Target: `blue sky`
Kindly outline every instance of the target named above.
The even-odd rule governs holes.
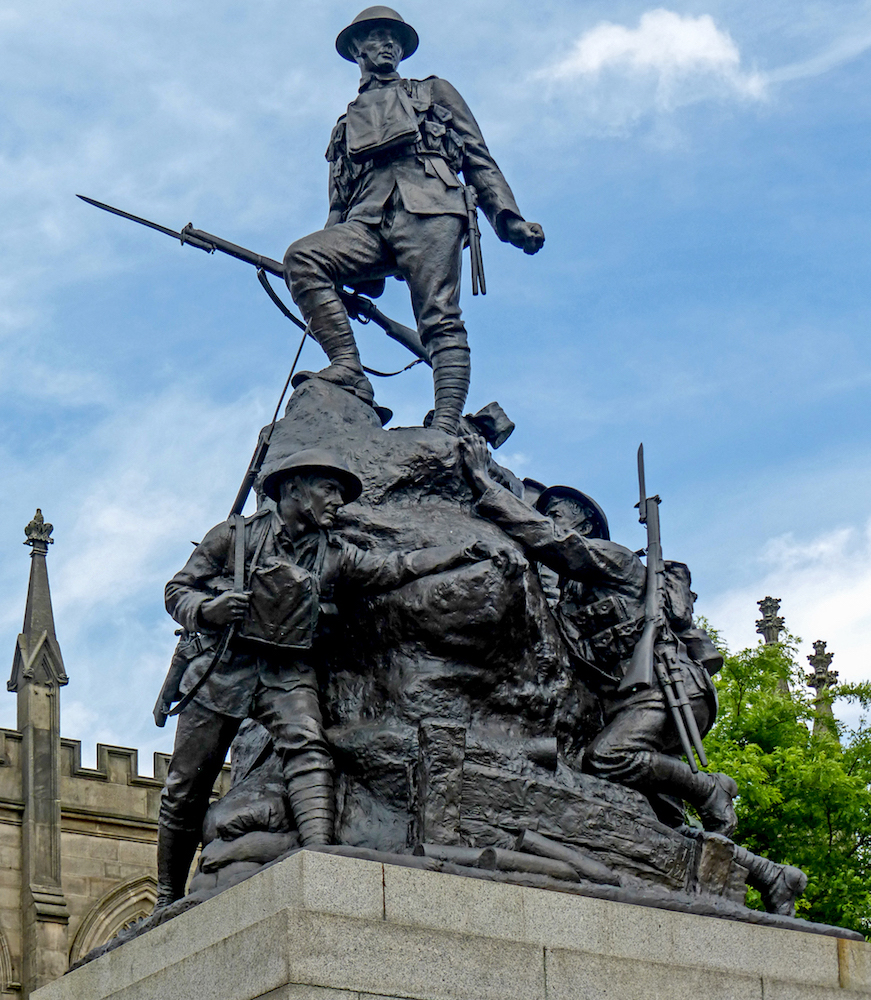
[[[617,539],[641,547],[644,534],[635,519],[635,449],[644,440],[650,489],[661,494],[664,551],[691,564],[699,606],[736,649],[755,642],[756,600],[775,595],[806,656],[814,639],[826,639],[842,678],[867,678],[871,615],[871,343],[869,160],[871,4],[864,2],[619,2],[409,1],[400,10],[422,36],[419,52],[403,66],[410,76],[444,75],[466,96],[527,217],[545,226],[546,247],[533,259],[483,233],[488,296],[463,301],[474,356],[470,408],[498,399],[518,426],[498,455],[520,475],[580,486],[603,503]],[[63,732],[83,740],[86,761],[98,739],[151,751],[171,749],[171,730],[154,730],[149,714],[175,639],[162,602],[163,585],[207,528],[227,514],[261,425],[270,417],[299,337],[262,294],[250,267],[188,248],[85,206],[78,191],[178,229],[188,222],[273,257],[326,219],[325,149],[332,123],[356,91],[356,68],[336,56],[332,41],[358,9],[332,0],[47,2],[34,6],[10,0],[0,12],[0,218],[0,468],[3,478],[0,530],[0,636],[11,657],[23,610],[28,568],[22,530],[38,505],[56,528],[49,564],[59,636],[71,680],[63,701]],[[421,367],[375,387],[399,424],[419,423],[431,404],[431,377]],[[369,326],[358,334],[365,364],[386,370],[406,363],[402,350]],[[394,282],[382,300],[385,311],[410,322],[406,290]],[[14,696],[0,699],[0,725],[15,726]],[[318,347],[308,344],[302,365],[320,366]]]

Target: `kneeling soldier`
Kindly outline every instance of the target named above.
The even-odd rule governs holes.
[[[213,786],[242,719],[255,718],[269,731],[282,762],[290,805],[303,846],[331,843],[334,823],[333,764],[323,728],[317,680],[312,655],[320,615],[333,610],[334,591],[346,586],[385,592],[413,579],[494,556],[486,545],[432,547],[409,552],[364,551],[330,532],[339,508],[360,496],[362,483],[339,458],[314,448],[284,459],[263,481],[263,491],[277,503],[276,511],[262,510],[249,518],[234,518],[211,529],[166,588],[166,608],[185,630],[173,663],[183,665],[177,691],[164,689],[155,714],[159,721],[171,701],[181,698],[174,750],[161,800],[158,841],[158,909],[182,897]]]

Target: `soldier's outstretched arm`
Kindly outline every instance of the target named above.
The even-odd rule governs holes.
[[[519,208],[510,187],[487,147],[479,126],[467,104],[455,88],[445,80],[434,79],[432,95],[433,102],[451,112],[451,120],[448,125],[460,135],[464,144],[464,155],[462,171],[465,180],[475,188],[480,206],[501,240],[519,247],[529,254],[536,253],[544,243],[544,232],[539,224],[526,221]]]
[[[480,515],[490,520],[521,545],[530,557],[567,577],[611,584],[638,596],[642,593],[645,579],[645,568],[636,555],[624,546],[608,540],[586,538],[574,531],[560,531],[552,520],[536,510],[494,481],[487,470],[489,452],[484,441],[475,435],[463,435],[459,445],[466,477],[478,499],[477,510]]]
[[[341,547],[339,561],[334,570],[337,581],[373,592],[392,590],[413,580],[453,569],[466,564],[485,561],[491,559],[504,574],[512,577],[527,566],[520,553],[510,546],[477,541],[464,545],[433,546],[406,552],[385,553],[376,549],[367,552],[343,540]]]

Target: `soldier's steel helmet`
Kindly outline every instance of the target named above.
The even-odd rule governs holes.
[[[340,458],[326,450],[316,448],[301,451],[291,455],[277,463],[267,474],[262,481],[261,488],[264,494],[273,500],[278,501],[280,483],[288,478],[305,473],[317,473],[336,480],[340,485],[344,502],[349,503],[358,498],[363,490],[361,481]]]
[[[414,28],[409,24],[394,10],[386,6],[372,6],[364,10],[344,29],[340,32],[336,40],[336,51],[345,59],[351,62],[357,62],[349,47],[354,39],[376,27],[383,26],[392,28],[399,36],[403,50],[402,59],[406,59],[415,52],[419,44],[419,37]]]
[[[606,540],[611,540],[606,516],[599,504],[586,494],[572,487],[560,485],[555,485],[544,490],[535,502],[535,509],[544,514],[550,501],[556,499],[568,499],[585,508],[590,512],[593,525],[592,536]]]

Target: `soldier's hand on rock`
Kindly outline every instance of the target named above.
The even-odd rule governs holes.
[[[525,570],[528,564],[524,557],[518,552],[516,548],[507,544],[478,540],[468,547],[467,551],[472,559],[479,561],[493,560],[495,567],[507,577],[512,578]]]
[[[467,480],[477,492],[484,493],[493,483],[488,471],[490,456],[486,441],[479,434],[464,434],[458,438],[460,456],[463,462]]]
[[[515,216],[511,216],[504,222],[504,230],[510,243],[531,255],[537,253],[542,247],[545,241],[544,229],[537,223],[528,222]]]
[[[496,547],[492,557],[495,566],[506,577],[510,579],[520,575],[528,566],[528,562],[518,550],[513,546],[507,544]]]
[[[243,619],[247,613],[250,601],[250,595],[245,593],[227,592],[218,597],[204,602],[200,608],[200,615],[207,623],[215,625],[227,625]]]

